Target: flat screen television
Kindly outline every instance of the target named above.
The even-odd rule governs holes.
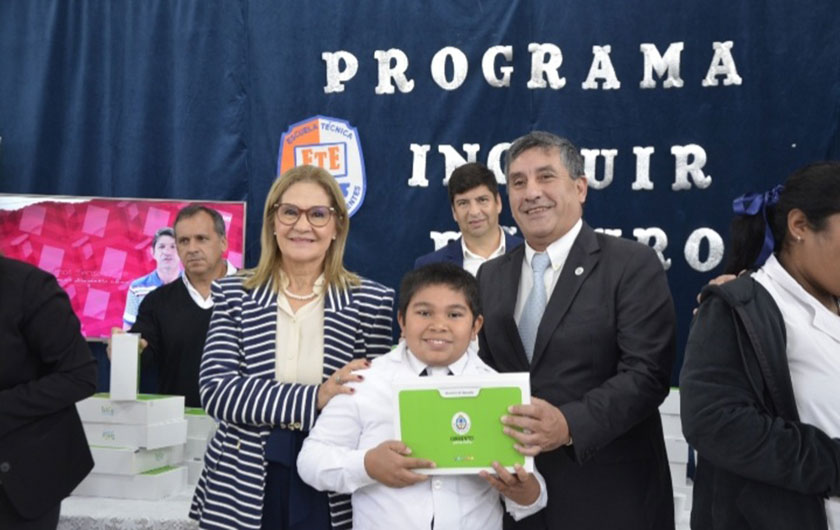
[[[56,276],[60,285],[67,291],[74,309],[80,320],[84,336],[91,340],[108,338],[112,327],[122,327],[128,289],[131,282],[156,270],[157,262],[153,256],[152,243],[159,229],[172,226],[177,212],[186,205],[197,203],[217,210],[225,221],[228,243],[228,249],[225,256],[232,265],[240,269],[243,265],[246,207],[245,202],[172,200],[0,194],[0,250],[5,256],[30,263]]]

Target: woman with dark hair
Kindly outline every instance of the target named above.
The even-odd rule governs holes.
[[[388,353],[391,346],[393,290],[345,270],[343,259],[350,218],[340,189],[334,178],[322,168],[301,165],[282,174],[270,188],[264,209],[260,257],[257,267],[238,276],[226,276],[213,284],[214,307],[200,368],[199,383],[201,401],[208,414],[221,422],[206,451],[205,467],[198,482],[190,513],[202,528],[260,528],[275,530],[321,530],[333,527],[349,527],[352,517],[348,495],[329,498],[300,481],[296,466],[297,455],[319,412],[336,394],[354,392],[346,383],[363,379],[352,371],[367,367],[367,357]]]
[[[691,528],[710,530],[754,528],[769,529],[840,529],[840,314],[840,163],[830,162],[810,165],[790,175],[783,189],[735,199],[735,211],[742,216],[733,226],[734,258],[730,260],[729,272],[758,268],[722,285],[710,285],[702,292],[702,302],[690,332],[680,382],[682,424],[685,437],[698,451]]]

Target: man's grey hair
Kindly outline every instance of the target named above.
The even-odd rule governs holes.
[[[524,152],[532,148],[551,149],[557,149],[569,175],[573,179],[584,177],[584,160],[577,146],[567,139],[545,131],[533,131],[516,139],[511,145],[507,151],[505,159],[505,172],[506,180],[509,180],[509,169],[512,162]]]
[[[181,209],[176,216],[173,226],[176,226],[181,220],[195,216],[200,212],[204,212],[210,216],[213,222],[214,230],[220,237],[224,238],[226,234],[226,230],[224,221],[221,215],[216,210],[200,204],[191,204]]]

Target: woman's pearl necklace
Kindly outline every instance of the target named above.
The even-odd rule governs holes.
[[[310,293],[305,295],[300,295],[290,292],[285,286],[283,289],[284,294],[288,297],[296,300],[303,301],[309,300],[317,296],[317,294],[314,290]]]

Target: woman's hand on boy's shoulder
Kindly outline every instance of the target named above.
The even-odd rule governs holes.
[[[428,476],[413,472],[412,469],[435,468],[435,463],[429,460],[410,457],[411,451],[402,441],[390,440],[382,443],[365,453],[364,462],[365,470],[371,478],[389,487],[399,488],[409,486],[427,480]]]
[[[528,472],[519,464],[514,464],[514,469],[515,473],[511,473],[497,462],[493,462],[493,467],[497,475],[492,475],[486,471],[482,471],[478,474],[491,485],[495,489],[503,495],[521,506],[529,506],[536,502],[540,495],[540,484],[534,474]]]

